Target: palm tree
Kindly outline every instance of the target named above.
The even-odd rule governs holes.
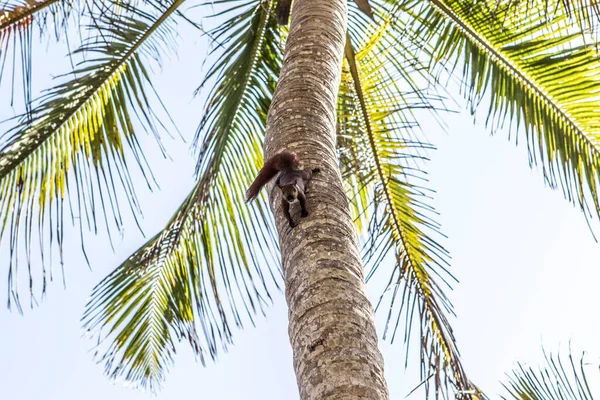
[[[389,398],[383,371],[383,358],[378,349],[373,309],[365,293],[363,269],[356,241],[353,221],[342,182],[336,151],[336,108],[347,29],[346,17],[347,11],[346,0],[330,1],[309,0],[295,2],[286,49],[278,82],[268,114],[265,141],[265,156],[269,157],[284,149],[294,150],[308,166],[319,167],[321,171],[310,183],[310,192],[307,198],[311,213],[298,229],[290,229],[281,211],[279,195],[271,193],[271,208],[276,219],[279,236],[286,295],[289,311],[289,333],[294,355],[294,367],[302,399],[348,398],[385,399]]]
[[[478,392],[463,368],[449,321],[453,309],[444,292],[449,288],[448,255],[442,245],[426,182],[424,161],[430,148],[417,124],[426,109],[436,118],[444,108],[444,78],[461,76],[466,97],[474,113],[485,94],[490,104],[486,120],[492,129],[506,123],[525,134],[532,164],[542,164],[546,180],[589,217],[600,210],[596,187],[599,168],[596,107],[600,67],[595,48],[596,6],[587,2],[423,0],[370,0],[374,18],[343,1],[295,0],[289,30],[275,23],[276,0],[221,0],[197,3],[213,16],[202,29],[215,46],[203,84],[212,86],[196,136],[197,184],[166,226],[97,286],[83,315],[86,329],[99,335],[107,374],[155,388],[173,358],[175,341],[185,339],[203,361],[231,343],[233,328],[245,325],[270,301],[270,292],[279,285],[280,264],[290,313],[290,333],[301,398],[325,398],[332,393],[369,398],[387,398],[381,356],[377,348],[372,309],[364,294],[363,261],[367,267],[367,277],[386,274],[390,281],[376,308],[387,310],[384,337],[394,338],[403,324],[407,342],[417,322],[425,393],[452,391],[468,399]],[[10,244],[9,303],[20,305],[17,288],[20,263],[26,262],[32,297],[38,289],[33,283],[37,273],[29,257],[38,235],[40,253],[64,243],[63,224],[67,213],[74,210],[81,231],[122,228],[123,197],[135,216],[139,207],[126,161],[134,159],[143,172],[149,169],[137,139],[140,129],[163,135],[167,121],[153,90],[149,64],[172,48],[176,21],[192,22],[183,10],[184,0],[145,2],[48,0],[8,4],[0,17],[0,59],[19,53],[23,70],[25,112],[5,137],[0,152],[0,220],[5,240]],[[311,184],[308,200],[310,215],[293,231],[286,225],[272,194],[270,203],[275,219],[267,212],[267,196],[248,208],[243,202],[244,192],[263,163],[263,143],[266,157],[285,148],[296,152],[305,165],[324,170]],[[64,26],[79,16],[89,23],[89,35],[71,55],[83,61],[40,99],[31,102],[30,38],[34,31]],[[41,262],[41,293],[45,292],[49,272]],[[355,237],[355,227],[361,235],[362,262]],[[381,262],[388,255],[395,260],[390,264]],[[28,257],[20,259],[22,245]]]

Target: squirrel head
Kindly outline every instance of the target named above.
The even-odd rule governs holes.
[[[294,202],[298,197],[298,189],[296,185],[297,184],[292,183],[292,184],[283,185],[279,185],[280,190],[281,188],[283,198],[290,203]]]

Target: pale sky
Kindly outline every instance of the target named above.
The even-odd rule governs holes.
[[[432,122],[423,122],[429,139],[437,148],[427,166],[431,187],[437,190],[433,203],[448,239],[442,242],[452,255],[452,273],[461,281],[449,295],[459,318],[450,318],[468,375],[494,399],[503,392],[499,382],[518,360],[535,363],[542,358],[541,344],[551,350],[566,349],[570,339],[576,356],[586,349],[588,361],[597,366],[600,361],[600,323],[597,317],[600,245],[594,241],[582,214],[563,199],[562,193],[545,188],[540,169],[530,170],[524,146],[508,142],[506,130],[491,138],[488,130],[465,113],[446,115],[447,135]],[[298,398],[287,332],[287,313],[283,294],[275,294],[275,305],[269,309],[266,318],[257,317],[257,327],[235,332],[233,348],[205,368],[194,360],[190,350],[182,344],[162,390],[156,396],[112,382],[103,373],[103,367],[93,362],[93,341],[82,337],[80,318],[92,287],[146,241],[130,222],[122,239],[118,239],[114,254],[105,237],[88,237],[87,248],[93,271],[88,270],[73,231],[65,244],[66,291],[57,279],[40,307],[26,310],[23,317],[0,306],[0,399],[31,400],[109,399],[120,400],[193,398],[235,400],[273,400]],[[187,149],[200,117],[202,103],[190,95],[202,78],[201,64],[206,49],[193,40],[180,40],[179,59],[166,60],[163,71],[156,70],[156,86],[189,144],[165,139],[172,161],[162,160],[147,136],[141,140],[162,189],[150,194],[140,185],[138,191],[145,215],[142,224],[148,238],[162,228],[192,187],[194,160]],[[403,399],[419,381],[417,357],[410,358],[407,373],[404,368],[405,347],[400,337],[394,344],[381,343],[391,399]],[[6,245],[0,249],[0,297],[6,301]],[[44,66],[57,66],[51,73],[66,70],[62,49],[44,60]],[[375,290],[386,276],[382,275],[368,286],[371,299],[376,300],[380,293]],[[0,121],[11,115],[6,97],[0,100]],[[591,367],[590,376],[599,389],[598,369]],[[48,87],[48,80],[39,79],[36,87]],[[378,325],[381,335],[384,312],[379,314]],[[0,93],[9,94],[9,85],[2,85]],[[194,31],[182,27],[182,38]],[[46,71],[38,65],[36,70],[42,77]],[[591,224],[600,234],[600,222]],[[35,61],[44,59],[41,51]],[[423,398],[419,392],[410,398]]]

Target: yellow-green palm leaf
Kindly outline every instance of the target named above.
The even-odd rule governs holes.
[[[134,383],[152,387],[160,383],[172,360],[175,340],[185,338],[202,360],[216,357],[220,348],[226,348],[231,342],[233,326],[242,327],[270,302],[270,291],[275,288],[280,274],[277,243],[272,218],[267,212],[266,197],[262,197],[250,208],[240,200],[262,164],[262,144],[268,109],[281,63],[280,34],[272,13],[274,2],[244,1],[224,14],[228,19],[209,35],[218,43],[216,61],[207,74],[207,80],[216,78],[199,129],[197,142],[201,147],[198,169],[198,183],[164,229],[144,245],[95,288],[84,317],[86,327],[102,336],[108,347],[101,347],[107,373],[113,377],[122,376]],[[220,7],[229,6],[227,0],[214,3],[220,16]]]
[[[427,93],[418,87],[417,80],[423,77],[423,68],[419,63],[416,48],[408,43],[404,45],[400,39],[404,30],[399,22],[393,22],[397,10],[392,10],[378,27],[368,26],[358,30],[354,38],[348,38],[338,110],[338,121],[342,162],[346,162],[346,185],[355,217],[360,227],[366,226],[365,261],[372,267],[369,276],[385,273],[390,276],[386,290],[377,308],[387,303],[385,337],[389,335],[393,342],[401,319],[405,319],[405,342],[409,341],[413,324],[419,324],[422,376],[426,393],[445,391],[450,383],[455,391],[477,390],[469,381],[462,365],[447,316],[452,313],[452,307],[442,289],[452,277],[446,270],[448,263],[448,253],[437,241],[440,237],[439,226],[434,220],[435,212],[428,204],[432,192],[426,188],[423,170],[426,151],[432,147],[422,142],[416,118],[419,109],[435,110],[439,103],[438,95]],[[387,267],[383,261],[390,254],[394,255],[394,266]],[[352,44],[353,39],[361,43],[356,51]]]
[[[578,206],[588,215],[590,207],[599,215],[598,181],[600,177],[600,122],[597,116],[600,88],[600,65],[593,37],[582,32],[568,17],[566,9],[557,4],[550,7],[543,1],[517,3],[490,1],[434,0],[430,2],[407,2],[402,6],[414,19],[415,29],[426,44],[433,40],[437,51],[433,61],[463,74],[462,80],[474,111],[483,99],[489,100],[488,123],[494,128],[507,125],[516,130],[516,135],[525,134],[531,164],[542,164],[545,180],[553,187],[560,187],[569,201]],[[555,12],[548,13],[549,8]]]
[[[117,197],[117,186],[124,192],[132,210],[137,211],[138,206],[126,161],[126,152],[133,152],[141,168],[145,162],[135,136],[134,123],[137,119],[151,132],[157,124],[144,88],[148,81],[148,74],[142,61],[144,57],[155,56],[169,33],[161,25],[182,1],[177,1],[162,16],[156,17],[132,9],[130,15],[115,18],[105,15],[102,20],[102,36],[90,38],[75,54],[86,52],[88,57],[75,71],[77,77],[58,85],[41,98],[38,105],[28,114],[22,117],[19,125],[9,132],[0,149],[0,236],[8,234],[7,240],[11,247],[11,259],[9,267],[9,288],[12,298],[19,304],[17,286],[18,254],[23,244],[27,252],[33,251],[32,232],[36,229],[40,237],[39,245],[42,274],[41,292],[45,292],[47,281],[51,276],[44,254],[50,246],[63,244],[63,228],[68,210],[75,210],[80,230],[97,230],[99,224],[120,229],[122,224]],[[27,257],[30,282],[34,281],[30,257]],[[35,288],[30,284],[32,297]]]

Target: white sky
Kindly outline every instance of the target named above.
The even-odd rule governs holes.
[[[529,170],[525,147],[508,143],[506,131],[492,138],[484,126],[473,124],[467,113],[447,115],[448,135],[430,123],[425,124],[430,141],[438,147],[428,165],[431,187],[437,190],[434,205],[441,214],[439,219],[448,238],[444,243],[452,255],[452,272],[460,281],[450,295],[459,318],[451,318],[465,367],[471,378],[493,398],[502,391],[499,382],[518,360],[535,362],[540,359],[542,343],[550,350],[565,348],[571,339],[576,357],[582,348],[590,353],[587,359],[598,366],[600,351],[600,323],[596,315],[600,245],[594,242],[581,213],[563,199],[562,194],[544,187],[540,170]],[[118,400],[194,398],[261,400],[294,399],[298,398],[287,334],[287,317],[283,295],[278,294],[266,318],[258,318],[258,327],[235,332],[235,345],[215,363],[205,368],[195,362],[188,348],[182,345],[162,390],[155,396],[110,382],[92,360],[93,341],[82,338],[80,319],[87,297],[96,283],[146,241],[130,222],[114,254],[103,237],[86,241],[93,271],[89,271],[75,241],[65,243],[67,290],[63,290],[59,280],[50,286],[48,297],[39,308],[27,311],[23,317],[0,306],[0,399],[33,400],[105,399]],[[162,190],[151,194],[139,187],[145,218],[142,223],[148,237],[161,229],[191,188],[194,162],[184,143],[166,140],[173,162],[160,159],[152,146],[145,146]],[[206,51],[192,40],[180,41],[180,58],[165,62],[165,69],[158,73],[156,86],[186,139],[191,140],[200,117],[202,103],[190,97],[200,80],[202,59]],[[403,369],[405,345],[399,340],[392,345],[382,343],[391,398],[400,400],[418,383],[416,358],[410,358],[408,373]],[[10,88],[5,84],[0,90],[0,120],[10,116],[7,99]],[[0,295],[5,299],[6,250],[0,250]],[[64,66],[65,60],[57,55],[44,59],[44,65]],[[370,297],[375,300],[379,295],[370,284]],[[39,79],[39,87],[48,86],[48,80]],[[597,369],[591,368],[591,377],[597,378]],[[192,31],[183,28],[183,37]],[[142,145],[151,142],[143,136]],[[44,73],[38,64],[36,72]]]

